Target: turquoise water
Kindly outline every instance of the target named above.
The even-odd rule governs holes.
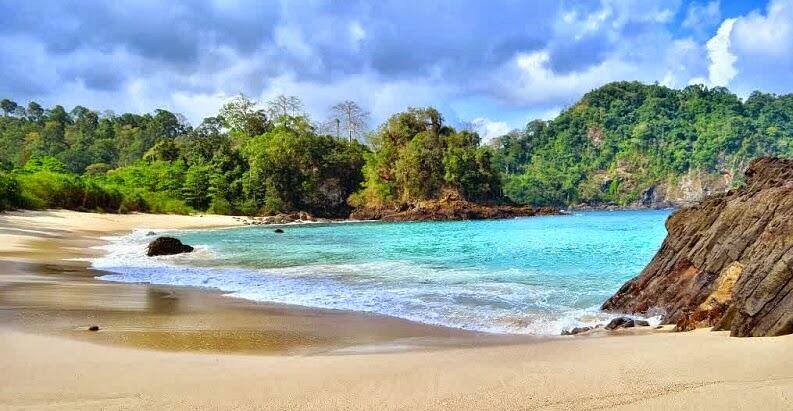
[[[93,262],[96,267],[114,273],[100,278],[104,280],[212,287],[241,298],[314,307],[374,312],[432,324],[501,333],[558,334],[563,328],[600,322],[607,318],[597,307],[628,279],[636,275],[654,255],[666,234],[664,224],[671,211],[580,212],[574,215],[479,221],[384,223],[379,222],[286,226],[284,235],[273,233],[273,227],[259,226],[174,233],[187,244],[198,245],[196,253],[149,259],[142,254],[148,240],[144,230],[114,240],[107,256]]]

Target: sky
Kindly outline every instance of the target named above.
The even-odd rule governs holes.
[[[33,99],[46,107],[59,104],[69,108],[79,104],[98,110],[145,113],[161,108],[184,114],[194,125],[217,112],[222,103],[241,93],[263,102],[279,94],[300,96],[311,119],[323,120],[334,103],[353,99],[371,113],[371,128],[407,107],[435,106],[451,124],[474,124],[486,140],[540,118],[549,120],[588,91],[613,80],[636,80],[681,88],[694,83],[727,87],[743,98],[755,89],[784,95],[793,91],[793,0],[746,1],[620,0],[545,1],[489,0],[267,1],[221,0],[0,1],[0,96],[25,104]]]

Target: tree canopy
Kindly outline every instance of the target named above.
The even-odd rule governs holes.
[[[365,132],[367,112],[352,101],[343,101],[331,109],[338,128],[319,127],[302,113],[303,103],[295,96],[279,96],[263,104],[241,95],[228,101],[215,116],[206,118],[194,128],[179,114],[160,109],[146,114],[99,112],[79,105],[68,111],[59,104],[46,109],[34,101],[23,104],[4,98],[0,103],[0,209],[56,207],[117,212],[136,211],[187,213],[198,211],[228,214],[249,214],[306,211],[322,216],[345,216],[354,207],[399,207],[452,194],[474,202],[512,201],[536,205],[560,205],[607,202],[628,205],[646,188],[659,183],[677,181],[689,173],[738,176],[752,158],[765,155],[793,156],[793,95],[778,96],[754,91],[744,101],[724,88],[693,85],[680,90],[634,82],[614,82],[592,91],[551,121],[536,120],[483,146],[474,130],[451,128],[435,108],[412,108],[392,116],[371,133]]]
[[[321,216],[344,216],[350,211],[346,199],[360,184],[366,147],[356,141],[350,142],[317,133],[308,120],[296,111],[303,104],[295,97],[279,97],[267,104],[279,118],[272,121],[258,102],[241,95],[224,104],[217,116],[206,118],[198,127],[192,127],[179,115],[161,109],[149,114],[104,114],[79,106],[68,112],[60,105],[46,110],[33,101],[21,112],[17,103],[7,100],[2,101],[4,115],[0,120],[0,188],[0,209],[56,207],[108,211],[146,211],[180,213],[200,211],[228,214],[255,214],[306,210]]]
[[[793,95],[778,96],[755,92],[743,101],[723,87],[708,88],[696,84],[677,91],[660,85],[646,85],[636,82],[617,82],[608,84],[591,92],[551,121],[531,121],[526,128],[495,139],[491,144],[496,150],[495,162],[503,175],[506,195],[518,202],[540,205],[610,202],[624,205],[636,200],[641,191],[654,184],[673,182],[690,172],[738,176],[753,158],[766,155],[793,156]]]

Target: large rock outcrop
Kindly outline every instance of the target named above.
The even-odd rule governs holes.
[[[602,306],[604,310],[627,313],[646,314],[657,310],[664,314],[664,323],[677,324],[677,329],[686,330],[702,326],[713,326],[717,329],[731,331],[732,336],[772,336],[793,333],[793,159],[761,158],[751,163],[745,175],[745,187],[709,197],[699,204],[679,210],[670,216],[666,224],[668,235],[655,257],[637,277],[629,281]]]
[[[560,210],[548,207],[542,208],[508,204],[481,204],[465,200],[455,193],[445,193],[440,199],[420,201],[411,204],[407,204],[395,209],[391,208],[360,208],[353,211],[349,218],[360,220],[405,221],[432,221],[465,220],[498,219],[531,216],[560,214]]]

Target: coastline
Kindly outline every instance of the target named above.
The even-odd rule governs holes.
[[[121,215],[52,211],[22,212],[0,215],[0,223],[4,228],[0,236],[0,303],[12,309],[0,313],[0,323],[25,330],[97,343],[169,351],[234,352],[256,354],[311,354],[341,350],[354,352],[358,346],[369,350],[479,344],[508,342],[521,337],[499,336],[418,323],[384,315],[259,302],[228,296],[223,292],[212,288],[168,285],[121,283],[96,279],[104,272],[89,267],[90,259],[106,252],[99,247],[107,244],[106,237],[124,235],[134,230],[214,229],[238,227],[244,225],[237,218],[224,216],[170,216],[143,214]],[[94,333],[86,331],[92,325],[100,326],[101,332]]]
[[[667,331],[629,330],[601,337],[511,338],[493,340],[462,331],[418,324],[386,317],[248,302],[203,289],[110,283],[96,280],[81,259],[94,255],[101,236],[121,234],[135,228],[158,229],[205,228],[242,225],[231,217],[211,216],[102,215],[64,211],[0,213],[0,357],[6,371],[0,379],[0,405],[4,408],[231,408],[471,408],[521,408],[586,409],[614,406],[629,408],[747,408],[786,409],[793,403],[793,370],[785,366],[793,360],[793,337],[732,339],[722,332],[671,333]],[[103,328],[96,334],[84,330],[94,320]]]

